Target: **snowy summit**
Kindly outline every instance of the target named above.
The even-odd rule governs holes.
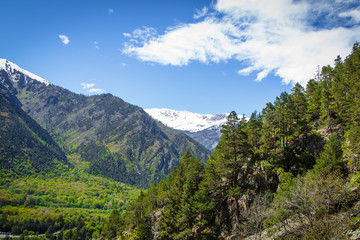
[[[153,108],[151,109],[144,109],[147,113],[155,119],[172,128],[179,130],[192,132],[196,132],[204,130],[214,126],[219,126],[223,125],[226,121],[227,113],[211,115],[213,114],[202,114],[194,113],[186,111],[179,111],[168,109]]]
[[[19,73],[24,75],[25,77],[25,83],[27,83],[29,79],[35,80],[45,84],[49,86],[50,82],[40,77],[21,68],[17,65],[11,62],[6,59],[0,59],[0,70],[4,70],[9,75],[13,82],[17,82],[20,80],[20,76]]]

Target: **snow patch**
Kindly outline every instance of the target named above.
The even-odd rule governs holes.
[[[155,119],[161,122],[169,127],[179,130],[192,132],[196,132],[201,131],[214,126],[221,126],[227,121],[226,117],[229,115],[227,113],[219,114],[202,114],[194,113],[186,111],[178,111],[169,109],[159,108],[154,108],[150,109],[144,109],[147,113]]]
[[[18,80],[17,72],[19,72],[25,75],[25,80],[27,83],[28,78],[31,79],[38,81],[45,84],[45,85],[49,85],[50,83],[50,82],[36,75],[21,68],[17,65],[11,62],[6,59],[0,59],[0,70],[3,70],[7,72],[10,77],[11,77],[12,81],[17,82]]]

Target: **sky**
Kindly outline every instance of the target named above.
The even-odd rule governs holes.
[[[110,93],[132,104],[145,108],[167,108],[205,114],[228,113],[232,111],[249,116],[254,111],[260,111],[284,91],[290,92],[295,83],[300,83],[305,87],[308,80],[316,76],[318,66],[333,65],[335,59],[339,54],[343,59],[351,53],[352,44],[360,40],[360,0],[159,0],[0,0],[1,11],[0,56],[49,81],[76,93],[88,95]]]

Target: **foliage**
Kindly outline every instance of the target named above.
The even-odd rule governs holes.
[[[86,162],[90,162],[90,173],[109,178],[139,187],[149,187],[150,182],[164,179],[174,166],[178,165],[182,154],[189,149],[192,154],[201,157],[204,162],[211,152],[189,137],[165,126],[153,119],[141,108],[127,103],[121,99],[110,94],[106,94],[91,96],[86,96],[74,93],[55,85],[47,85],[34,81],[30,81],[26,84],[11,81],[3,70],[0,74],[0,86],[8,90],[13,89],[11,97],[19,99],[22,105],[22,109],[26,112],[45,129],[46,129],[67,154],[80,153]]]
[[[42,173],[47,171],[50,169],[54,174],[58,174],[60,172],[69,168],[69,163],[64,153],[50,135],[25,113],[21,108],[11,101],[0,92],[0,171],[1,180],[3,183],[6,179],[38,173]]]
[[[31,231],[41,233],[49,232],[50,227],[57,231],[62,231],[65,240],[66,236],[75,234],[74,227],[76,227],[79,239],[90,239],[93,235],[100,237],[105,220],[113,209],[122,212],[130,201],[134,199],[140,192],[140,190],[130,186],[104,178],[91,175],[87,173],[88,163],[79,161],[79,156],[73,155],[69,157],[72,163],[75,167],[66,172],[54,177],[52,173],[23,177],[14,180],[8,179],[6,185],[0,185],[0,192],[1,194],[0,203],[2,207],[0,214],[0,231],[15,234],[20,234],[26,231]]]
[[[232,111],[222,129],[221,139],[214,152],[204,165],[194,155],[196,144],[189,147],[192,151],[185,151],[184,136],[178,135],[161,125],[153,122],[136,107],[128,105],[109,95],[89,97],[79,96],[53,86],[47,93],[39,91],[38,85],[30,85],[19,94],[26,108],[33,107],[26,95],[31,93],[42,106],[54,115],[54,109],[59,109],[59,117],[53,118],[46,114],[40,114],[37,120],[48,127],[51,132],[66,150],[75,167],[60,175],[50,173],[26,176],[16,179],[5,178],[1,190],[1,227],[5,230],[25,234],[29,231],[45,231],[45,237],[52,238],[53,231],[61,230],[57,237],[65,239],[114,238],[127,239],[241,239],[245,238],[310,239],[345,239],[360,226],[359,180],[360,100],[360,44],[355,42],[352,53],[343,61],[339,56],[335,61],[335,67],[324,66],[317,79],[309,80],[306,90],[300,84],[295,84],[290,93],[282,92],[273,103],[268,103],[260,114],[254,112],[248,120]],[[146,185],[144,179],[159,180],[153,182],[148,190],[144,192],[88,173],[114,178],[134,184]],[[129,202],[125,213],[122,212],[127,201],[136,196],[136,200]],[[173,161],[181,152],[185,152],[179,162]],[[172,145],[154,132],[177,144]],[[7,115],[2,113],[3,121],[7,121]],[[72,212],[75,208],[82,208],[78,213]],[[172,170],[165,180],[160,179]],[[39,222],[33,226],[34,219]],[[107,220],[101,220],[107,214]],[[145,174],[145,178],[137,178]],[[37,217],[29,216],[37,213]]]
[[[260,114],[254,112],[249,119],[241,118],[234,112],[230,113],[227,123],[223,126],[221,139],[214,152],[203,166],[190,155],[186,153],[180,163],[165,180],[151,186],[150,190],[131,203],[118,227],[122,239],[135,239],[145,233],[148,238],[167,239],[241,239],[251,236],[256,239],[267,238],[290,239],[347,239],[349,226],[358,226],[360,212],[352,206],[359,198],[358,190],[352,189],[349,183],[349,172],[353,173],[352,186],[359,186],[358,168],[359,160],[359,130],[360,96],[359,92],[360,56],[359,44],[355,43],[352,54],[344,62],[338,57],[335,61],[335,68],[328,66],[323,67],[318,79],[309,81],[306,90],[299,84],[295,84],[290,94],[284,92],[272,103],[268,103]],[[151,230],[142,228],[143,224],[151,226]]]

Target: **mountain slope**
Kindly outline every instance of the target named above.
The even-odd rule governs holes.
[[[14,71],[18,76],[19,81],[14,80],[13,75],[5,69],[0,70],[0,83],[20,100],[23,109],[42,126],[49,131],[58,143],[69,153],[79,153],[84,160],[90,162],[90,172],[112,178],[116,180],[140,186],[147,186],[149,181],[157,180],[166,176],[179,162],[180,156],[188,149],[196,156],[201,157],[204,162],[210,152],[186,135],[177,132],[152,119],[142,108],[129,104],[121,99],[110,94],[87,96],[76,94],[57,86],[32,79],[19,71]]]
[[[61,149],[46,131],[42,128],[30,117],[22,110],[2,93],[0,93],[0,162],[1,176],[20,176],[31,173],[39,172],[43,172],[50,169],[53,169],[60,164],[68,164],[67,158]]]
[[[155,119],[172,128],[184,133],[203,145],[210,150],[214,149],[220,140],[221,132],[220,134],[221,127],[226,121],[227,114],[218,114],[214,115],[210,114],[201,114],[193,113],[186,111],[177,111],[169,109],[164,109],[155,108],[151,109],[145,109],[145,111]]]
[[[159,108],[154,108],[150,109],[143,109],[154,118],[160,121],[166,125],[172,128],[179,130],[193,132],[198,132],[209,128],[215,126],[219,126],[223,125],[226,121],[227,114],[202,114],[194,113],[186,111],[178,111],[169,109]]]
[[[221,134],[220,129],[221,131],[222,125],[216,125],[197,132],[183,131],[179,131],[189,136],[210,150],[214,150],[220,140]]]

